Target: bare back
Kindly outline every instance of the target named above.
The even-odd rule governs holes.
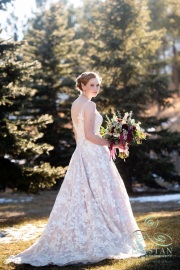
[[[83,100],[79,98],[78,98],[72,103],[71,112],[71,117],[73,122],[77,125],[78,125],[78,119],[80,112],[82,112],[88,102],[92,102],[93,101]]]

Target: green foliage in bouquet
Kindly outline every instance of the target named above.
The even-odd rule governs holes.
[[[132,117],[132,111],[124,113],[123,117],[122,115],[118,110],[116,114],[113,110],[113,114],[111,119],[106,114],[106,126],[105,128],[101,126],[100,133],[104,138],[111,142],[111,146],[116,145],[120,143],[125,146],[124,147],[124,151],[119,150],[119,157],[124,159],[128,157],[129,157],[128,145],[131,144],[141,144],[142,140],[146,139],[148,133],[144,132],[142,128],[140,126],[141,122],[140,121],[136,122]]]

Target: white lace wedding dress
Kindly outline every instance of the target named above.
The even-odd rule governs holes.
[[[122,259],[132,257],[138,257],[146,254],[145,248],[146,245],[141,232],[137,224],[133,215],[128,195],[121,177],[110,155],[108,147],[95,144],[86,139],[84,135],[83,116],[83,107],[78,118],[78,125],[73,122],[78,136],[76,148],[70,160],[69,166],[49,218],[48,222],[42,235],[32,246],[23,252],[15,256],[10,256],[5,263],[13,262],[17,264],[30,264],[34,266],[44,266],[50,264],[61,265],[96,263],[104,259]],[[96,109],[95,123],[94,132],[100,136],[99,131],[103,118]]]

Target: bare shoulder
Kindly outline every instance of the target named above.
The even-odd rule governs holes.
[[[74,112],[81,110],[83,107],[84,109],[85,114],[87,112],[91,112],[95,111],[96,107],[96,104],[92,101],[91,100],[87,102],[86,100],[86,102],[82,102],[77,99],[76,100],[72,102],[71,107],[71,113]]]
[[[78,108],[78,103],[79,103],[77,99],[73,101],[71,105],[71,111],[75,109],[77,106]]]
[[[73,101],[71,105],[72,108],[75,104],[76,106],[76,103],[79,101],[77,99]]]
[[[96,108],[96,104],[92,101],[88,101],[85,107],[85,111],[84,109],[85,112],[89,111],[93,112]]]

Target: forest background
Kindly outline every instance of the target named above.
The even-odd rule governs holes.
[[[142,145],[130,147],[130,156],[125,162],[120,159],[115,160],[117,167],[122,176],[129,194],[132,192],[132,183],[136,181],[156,188],[158,184],[154,181],[155,175],[169,182],[180,182],[179,165],[175,163],[173,157],[179,158],[180,148],[179,117],[180,111],[179,107],[180,95],[179,83],[180,77],[180,16],[180,6],[177,0],[108,0],[102,1],[84,0],[80,6],[76,7],[67,0],[56,1],[36,0],[37,10],[24,26],[23,31],[23,38],[19,39],[18,34],[19,27],[15,14],[10,14],[7,24],[12,30],[12,39],[0,38],[0,189],[4,191],[7,187],[17,190],[36,193],[43,188],[49,188],[53,186],[60,186],[76,144],[74,138],[70,113],[71,104],[78,95],[75,85],[75,78],[84,71],[91,70],[99,73],[103,79],[99,95],[94,99],[100,112],[104,118],[103,126],[105,123],[105,114],[111,115],[113,109],[123,112],[132,110],[134,118],[140,120],[144,129],[151,135]],[[0,0],[0,9],[7,13],[8,5],[14,2],[10,0]],[[168,115],[169,110],[176,112]]]

